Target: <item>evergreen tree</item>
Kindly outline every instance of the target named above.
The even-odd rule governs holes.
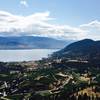
[[[82,96],[80,94],[78,97],[78,100],[82,100]]]
[[[86,92],[83,96],[83,100],[88,100],[88,97]]]

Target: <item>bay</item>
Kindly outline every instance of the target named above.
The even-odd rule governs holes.
[[[16,62],[27,61],[31,61],[40,60],[40,59],[48,57],[48,55],[53,53],[54,52],[59,50],[57,49],[32,49],[30,50],[0,50],[0,61],[3,62]]]

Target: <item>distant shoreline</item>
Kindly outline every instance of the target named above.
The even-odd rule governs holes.
[[[57,50],[58,49],[59,50],[63,48],[27,48],[23,49],[17,48],[19,49],[0,49],[1,50],[35,50],[37,49],[44,50],[42,49],[47,50]]]

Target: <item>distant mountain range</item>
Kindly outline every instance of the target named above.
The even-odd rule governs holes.
[[[72,41],[66,41],[58,40],[51,38],[45,37],[31,36],[22,36],[18,37],[15,36],[11,37],[0,37],[0,49],[58,49],[59,48],[60,49],[65,47],[66,45],[67,44],[68,44]]]
[[[67,46],[63,49],[59,51],[54,53],[53,56],[54,57],[60,57],[65,58],[63,57],[68,58],[74,59],[87,60],[100,60],[100,41],[94,41],[90,39],[85,39],[80,41],[72,43],[71,44]]]

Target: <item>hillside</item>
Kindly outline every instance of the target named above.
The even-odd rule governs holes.
[[[75,42],[67,46],[63,49],[53,54],[54,57],[63,57],[75,59],[89,60],[93,59],[92,60],[96,59],[96,60],[100,59],[100,41],[94,41],[89,39],[85,39],[77,42]]]

